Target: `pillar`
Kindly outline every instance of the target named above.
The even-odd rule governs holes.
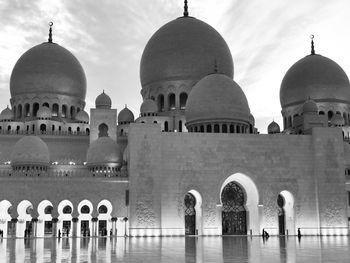
[[[37,227],[38,219],[36,218],[32,218],[32,228],[31,237],[37,237]]]
[[[92,217],[91,224],[92,222],[91,232],[91,236],[97,236],[98,234],[97,225],[98,219],[99,218],[95,217],[93,219]]]
[[[113,236],[117,236],[117,230],[116,223],[118,219],[117,217],[112,217],[111,221],[112,219],[112,234]]]
[[[72,224],[73,222],[72,227],[72,236],[75,237],[79,236],[77,229],[78,229],[78,225],[77,225],[79,221],[79,219],[75,217],[76,218],[72,218]]]
[[[52,227],[53,237],[56,237],[58,233],[57,225],[58,219],[59,218],[52,218]],[[62,236],[62,233],[61,234]]]

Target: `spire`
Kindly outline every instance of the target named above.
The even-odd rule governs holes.
[[[188,12],[188,6],[187,5],[188,1],[186,0],[184,2],[184,14],[183,12],[184,17],[188,17],[189,13]]]
[[[315,55],[314,43],[313,38],[314,40],[314,35],[312,35],[310,36],[311,40],[311,55]]]
[[[49,25],[50,26],[49,30],[49,34],[48,43],[52,43],[52,30],[53,22],[50,22]]]

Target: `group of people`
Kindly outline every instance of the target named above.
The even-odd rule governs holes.
[[[31,233],[31,229],[27,229],[27,227],[24,231],[24,238],[30,237]]]
[[[263,227],[262,234],[263,239],[268,239],[269,237],[269,235],[267,231],[266,232],[264,228]],[[297,230],[297,236],[299,240],[300,240],[300,239],[302,235],[301,236],[301,231],[299,227]]]

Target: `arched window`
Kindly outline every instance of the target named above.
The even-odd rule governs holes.
[[[157,124],[157,121],[153,121],[154,124]]]
[[[227,126],[228,125],[224,124],[222,126],[222,133],[227,133]]]
[[[40,132],[42,133],[46,132],[46,125],[45,124],[41,124],[40,127]]]
[[[198,127],[196,125],[194,128],[194,132],[198,132]]]
[[[81,211],[82,214],[89,214],[90,213],[90,209],[87,205],[83,205],[85,206],[82,206]]]
[[[237,133],[241,133],[241,128],[238,124],[237,127]]]
[[[164,111],[164,96],[165,95],[162,94],[158,95],[158,100],[157,98],[158,104],[158,110],[160,111]]]
[[[58,116],[59,106],[56,102],[54,105],[53,103],[52,110],[52,115],[53,117],[57,117]]]
[[[178,126],[179,132],[182,132],[182,122],[183,121],[179,120],[179,125],[178,123],[179,128]]]
[[[62,118],[66,118],[67,116],[67,106],[66,105],[62,105],[62,112],[61,116]]]
[[[212,131],[212,127],[209,123],[207,126],[207,133],[211,133]]]
[[[344,122],[347,126],[348,122],[347,115],[344,111],[343,116]]]
[[[75,107],[73,106],[71,106],[70,110],[70,114],[71,118],[74,118],[75,116]]]
[[[188,97],[186,93],[181,93],[180,96],[180,109],[185,109],[186,107],[187,97]]]
[[[332,111],[328,111],[328,120],[332,120],[331,119],[333,116],[333,112]]]
[[[77,127],[77,132],[80,132],[80,127]]]
[[[98,128],[99,130],[98,138],[99,137],[108,137],[108,127],[105,123],[101,123],[103,124],[100,124]]]
[[[90,132],[89,128],[86,128],[86,134],[89,135],[90,133]]]
[[[288,128],[291,127],[292,127],[292,118],[290,115],[288,118]]]
[[[37,115],[37,113],[39,109],[39,103],[34,103],[33,106],[33,116],[36,117]]]
[[[70,127],[68,127],[68,133],[72,133],[72,128]]]
[[[52,214],[53,207],[50,205],[46,207],[45,206],[44,213],[47,214]]]
[[[20,126],[16,126],[16,133],[18,134],[20,130]]]
[[[49,103],[45,102],[45,104],[44,102],[42,106],[48,107],[49,109]]]
[[[52,125],[52,130],[54,133],[55,129],[55,125]]]
[[[215,124],[214,127],[214,133],[219,133],[220,131],[219,125],[217,124]]]
[[[13,113],[16,118],[17,114],[16,116],[17,113],[17,107],[15,105],[13,108]]]
[[[320,115],[325,115],[324,111],[320,111],[319,114]]]
[[[168,127],[168,121],[165,121],[164,124],[164,131],[166,131],[167,132],[169,128]]]
[[[30,106],[27,102],[24,107],[24,117],[30,117]]]
[[[200,132],[203,133],[204,131],[204,126],[202,124],[200,127]]]
[[[18,106],[17,112],[17,116],[18,118],[22,118],[22,106],[20,103]]]
[[[101,205],[98,210],[99,214],[106,214],[108,210],[106,206],[105,205]]]
[[[246,211],[244,206],[245,202],[245,195],[243,190],[236,182],[231,182],[225,186],[223,190],[221,195],[222,205],[222,234],[235,235],[235,234],[240,235],[246,235],[247,233]]]
[[[8,125],[7,130],[9,133],[11,131],[11,127],[12,126]]]
[[[66,205],[63,209],[63,214],[71,214],[72,212],[72,208],[71,207],[67,205],[67,207]]]
[[[176,94],[172,93],[170,95],[169,93],[168,100],[169,110],[175,110],[176,107],[175,104],[176,106],[175,101],[175,95]]]

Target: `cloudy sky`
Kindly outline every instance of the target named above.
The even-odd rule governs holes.
[[[156,30],[169,21],[181,16],[183,12],[183,0],[177,0],[9,0],[0,0],[0,107],[5,108],[10,99],[9,80],[13,66],[21,55],[30,48],[47,40],[48,22],[54,21],[54,41],[68,49],[79,59],[86,73],[88,83],[86,111],[93,107],[96,96],[103,90],[112,97],[113,106],[120,110],[127,104],[137,117],[142,99],[140,94],[139,65],[143,50],[148,40]],[[310,35],[315,34],[315,51],[334,60],[350,75],[350,0],[251,0],[247,1],[237,0],[189,0],[189,9],[190,15],[202,20],[214,27],[226,40],[233,56],[235,67],[235,81],[239,83],[247,96],[251,111],[255,117],[258,129],[264,133],[267,126],[273,119],[282,125],[279,98],[279,87],[285,73],[292,64],[310,53]]]

